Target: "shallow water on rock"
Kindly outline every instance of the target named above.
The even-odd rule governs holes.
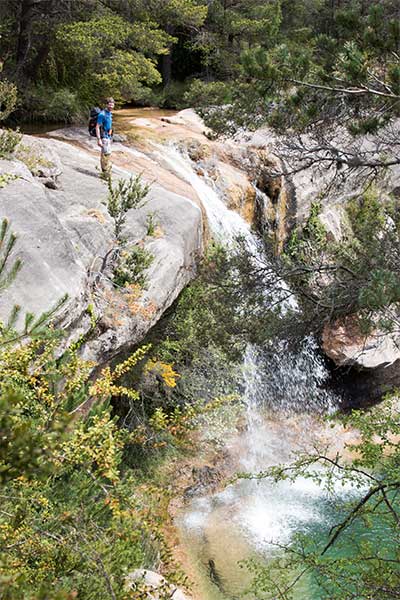
[[[251,580],[251,576],[242,562],[250,558],[260,558],[265,564],[279,552],[275,544],[288,544],[295,532],[308,531],[321,527],[333,519],[332,504],[333,497],[328,495],[315,483],[309,479],[299,478],[293,483],[286,481],[276,484],[267,479],[257,480],[243,479],[226,487],[223,491],[210,496],[194,498],[178,515],[176,521],[180,534],[182,544],[189,558],[190,570],[194,574],[196,598],[207,600],[235,599],[245,592]],[[257,440],[264,440],[258,457],[260,469],[289,460],[295,450],[308,448],[315,439],[329,444],[332,453],[338,449],[338,429],[333,430],[316,418],[306,415],[282,418],[265,414],[263,425],[257,430]],[[236,443],[242,443],[243,463],[238,465],[238,470],[244,470],[248,467],[250,448],[249,432],[247,430]],[[334,495],[349,497],[356,492],[338,481]],[[310,600],[317,597],[306,591],[302,582],[303,592],[298,596],[298,600]],[[355,435],[350,432],[340,431],[343,441]]]
[[[313,479],[300,477],[293,483],[287,480],[275,483],[269,479],[239,479],[218,493],[204,497],[194,498],[177,516],[176,521],[182,544],[188,557],[189,568],[195,583],[195,598],[200,600],[233,600],[240,597],[256,600],[255,596],[246,593],[252,578],[243,561],[259,558],[265,565],[280,552],[278,545],[288,544],[296,532],[319,532],[335,518],[334,500],[348,498],[359,492],[338,480],[329,496]],[[247,426],[226,449],[238,457],[236,471],[255,475],[271,466],[291,462],[296,452],[311,451],[316,444],[333,457],[338,451],[342,451],[345,443],[356,439],[356,433],[339,425],[331,426],[323,417],[336,400],[324,391],[322,384],[327,374],[319,363],[312,346],[306,345],[306,349],[297,354],[297,372],[293,364],[294,356],[281,357],[271,368],[276,378],[270,377],[265,361],[269,356],[253,349],[248,350],[244,366],[244,386],[243,401],[246,408]],[[316,600],[319,594],[310,587],[310,582],[306,579],[297,586],[298,600]],[[279,401],[274,406],[278,378],[281,385]]]

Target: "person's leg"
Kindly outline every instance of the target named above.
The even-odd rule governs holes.
[[[112,167],[111,160],[111,154],[105,154],[102,150],[100,159],[101,169],[102,173],[107,176],[111,176],[111,171]]]

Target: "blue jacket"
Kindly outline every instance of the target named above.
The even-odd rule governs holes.
[[[100,127],[101,137],[110,138],[112,137],[112,113],[105,109],[98,114],[97,123]]]

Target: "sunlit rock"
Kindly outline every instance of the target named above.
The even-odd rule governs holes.
[[[350,316],[343,319],[338,320],[331,324],[325,325],[322,336],[323,348],[326,354],[339,366],[350,365],[366,369],[371,369],[384,368],[394,363],[400,359],[400,336],[377,330],[367,335],[363,334],[360,330],[356,316]]]
[[[138,343],[158,320],[196,273],[196,267],[203,244],[203,217],[199,206],[192,198],[165,188],[154,181],[156,162],[152,163],[152,183],[145,207],[128,212],[123,234],[128,244],[141,244],[154,258],[146,275],[147,283],[141,290],[136,288],[116,289],[112,282],[112,253],[116,246],[113,221],[106,208],[107,187],[99,176],[97,150],[94,156],[85,144],[79,145],[79,140],[71,138],[69,143],[54,139],[40,139],[38,147],[34,138],[24,135],[23,144],[31,149],[27,160],[35,161],[40,145],[40,156],[57,157],[54,162],[57,168],[57,189],[49,189],[42,177],[33,177],[31,169],[20,161],[0,161],[0,173],[9,174],[0,190],[0,218],[7,218],[18,237],[15,254],[23,260],[23,266],[14,283],[3,292],[0,301],[0,318],[6,320],[13,305],[18,304],[26,311],[39,315],[52,308],[61,297],[68,293],[68,299],[56,320],[67,332],[67,339],[75,340],[82,335],[87,336],[81,351],[84,357],[101,364]],[[139,171],[114,166],[114,179],[127,178]],[[154,232],[149,232],[149,213],[154,221]],[[92,312],[96,321],[94,330]]]
[[[125,587],[127,591],[140,592],[145,593],[147,598],[150,600],[161,600],[168,597],[172,600],[191,600],[184,592],[174,585],[168,583],[167,581],[163,576],[156,572],[145,569],[138,569],[127,575],[125,582]]]

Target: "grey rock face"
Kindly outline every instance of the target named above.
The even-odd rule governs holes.
[[[359,197],[365,191],[365,179],[359,176],[360,169],[352,169],[344,165],[338,170],[333,164],[327,168],[319,168],[314,165],[290,176],[296,212],[295,222],[299,225],[304,224],[310,213],[311,205],[315,202],[320,205],[321,211],[318,216],[330,239],[339,242],[345,237],[352,235],[350,222],[346,209],[350,200]],[[354,317],[350,316],[325,327],[322,338],[322,349],[339,367],[347,366],[364,373],[369,373],[380,386],[388,381],[396,385],[400,385],[400,372],[396,375],[396,367],[400,362],[399,337],[398,332],[390,333],[377,330],[366,337],[354,326]],[[355,159],[365,151],[369,160],[382,160],[382,142],[388,133],[383,130],[379,134],[353,138],[342,128],[338,128],[331,144],[353,150]],[[386,170],[384,182],[380,180],[375,189],[380,201],[385,202],[392,195],[399,198],[400,180],[400,167],[396,165]],[[277,137],[271,130],[263,129],[254,133],[251,139],[252,144],[260,147],[267,146],[279,148]],[[400,129],[400,119],[391,126],[391,135],[397,140]],[[316,153],[310,153],[310,157],[315,158]]]
[[[385,368],[400,360],[399,336],[394,333],[390,334],[384,332],[378,329],[368,335],[362,334],[359,329],[357,322],[353,317],[349,316],[330,325],[325,326],[322,337],[323,347],[327,355],[339,366],[353,365],[361,369],[370,369]]]
[[[153,184],[146,205],[140,209],[128,211],[124,233],[128,244],[140,244],[153,254],[154,259],[147,276],[148,284],[145,290],[115,290],[110,278],[111,274],[108,259],[116,245],[113,222],[106,209],[107,187],[99,177],[98,158],[72,144],[52,139],[40,139],[40,153],[51,158],[54,169],[34,176],[21,161],[0,160],[0,174],[8,174],[7,184],[0,189],[0,218],[7,218],[18,237],[14,256],[22,258],[23,266],[16,280],[0,297],[0,319],[6,320],[12,305],[19,304],[25,310],[38,315],[48,310],[67,292],[68,300],[59,316],[59,324],[66,329],[71,340],[91,328],[87,306],[91,305],[98,320],[98,327],[83,349],[84,357],[101,364],[140,341],[193,276],[196,270],[196,262],[202,246],[202,218],[200,208],[190,200]],[[148,213],[153,213],[158,226],[155,237],[146,236]],[[134,173],[114,167],[114,179],[130,177]],[[36,149],[35,139],[24,135],[23,145]],[[50,177],[56,181],[55,189],[49,189],[46,181]],[[50,158],[46,164],[50,170]]]

